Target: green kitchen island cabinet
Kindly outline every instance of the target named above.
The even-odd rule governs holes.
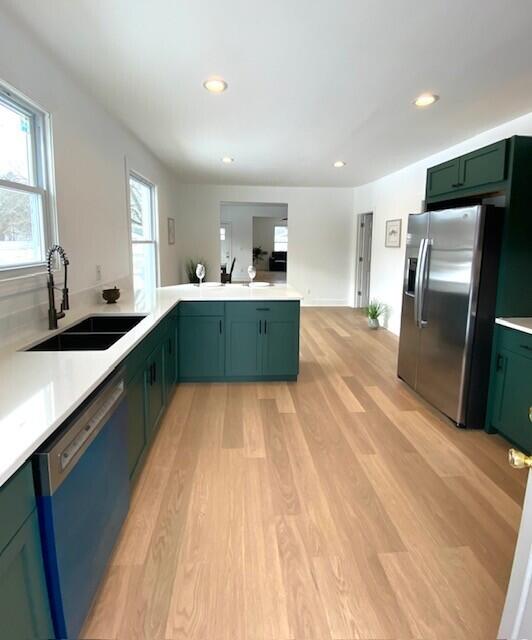
[[[31,639],[43,638],[50,639],[55,637],[50,613],[48,595],[41,552],[41,544],[31,465],[29,461],[0,488],[0,637],[8,639],[26,638]]]
[[[299,301],[267,301],[261,302],[235,301],[226,303],[226,347],[225,380],[295,380],[298,374],[299,362]]]
[[[486,428],[490,432],[498,432],[527,453],[532,453],[532,335],[524,332],[498,325],[496,330],[490,389],[490,403]]]
[[[299,368],[299,340],[300,304],[298,300],[256,300],[250,301],[228,300],[224,302],[203,301],[199,302],[181,302],[179,306],[179,380],[183,382],[220,381],[286,380],[296,380]]]

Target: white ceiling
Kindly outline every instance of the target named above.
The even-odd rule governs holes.
[[[267,0],[2,0],[90,89],[100,100],[186,181],[227,184],[349,186],[367,182],[532,109],[532,0]],[[222,95],[207,94],[201,83],[212,74],[224,76],[230,89]],[[442,99],[433,107],[420,112],[411,105],[413,98],[423,91],[435,91]],[[235,157],[235,164],[223,165],[219,159],[225,154]],[[331,164],[339,158],[348,162],[344,169],[334,169]]]

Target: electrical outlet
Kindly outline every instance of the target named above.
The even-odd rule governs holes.
[[[96,264],[96,281],[99,282],[102,280],[102,266],[98,264],[97,266]]]

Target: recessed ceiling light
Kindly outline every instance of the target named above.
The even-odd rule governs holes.
[[[230,164],[234,162],[234,158],[227,156],[225,156],[221,158],[222,163],[226,164]]]
[[[346,162],[341,160],[337,160],[339,161],[335,161],[333,165],[336,168],[341,168],[345,166],[346,166]]]
[[[426,93],[421,95],[416,98],[414,102],[415,106],[420,107],[425,107],[429,106],[433,104],[439,99],[439,95]]]
[[[203,84],[205,89],[212,93],[218,94],[224,92],[228,87],[227,83],[222,78],[216,77],[211,77],[206,80]]]

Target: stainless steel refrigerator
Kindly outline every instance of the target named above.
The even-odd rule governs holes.
[[[494,207],[469,206],[460,208],[435,211],[409,215],[408,226],[398,366],[398,375],[427,401],[449,417],[457,425],[467,427],[483,427],[489,378],[491,343],[493,329],[502,211]]]

